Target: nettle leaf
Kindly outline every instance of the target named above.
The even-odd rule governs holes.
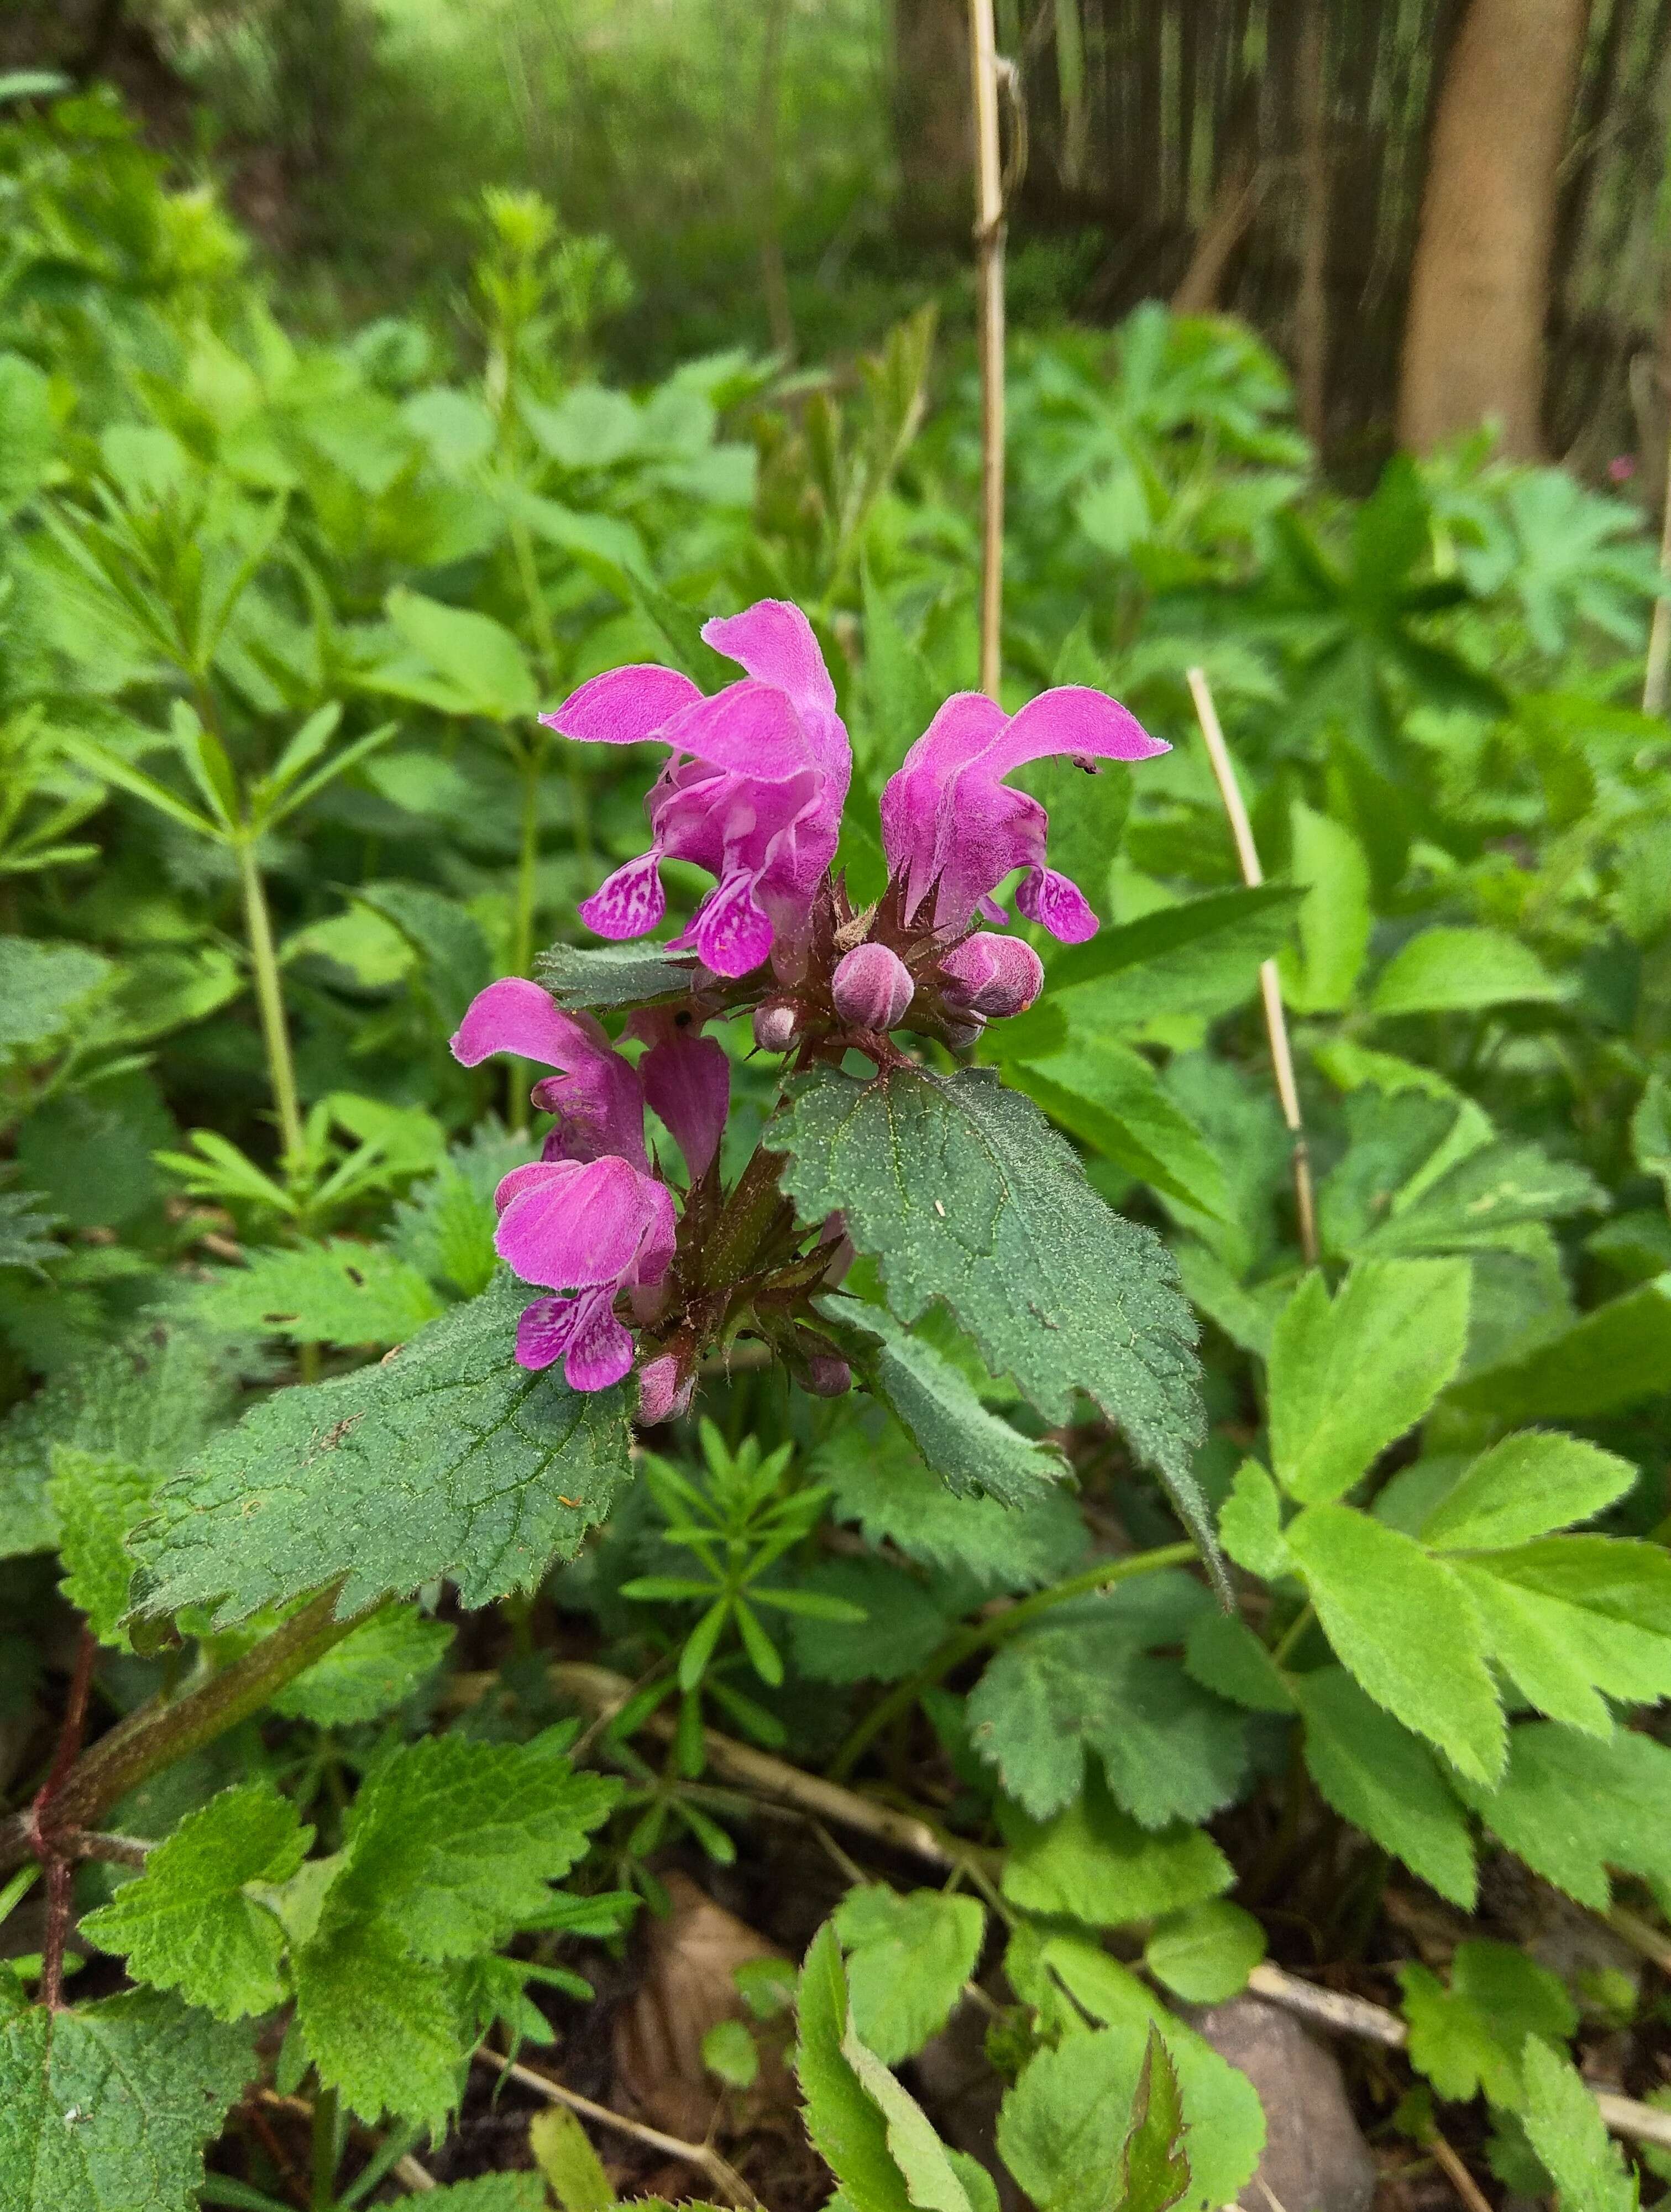
[[[1556,1536],[1458,1561],[1455,1567],[1482,1624],[1485,1648],[1538,1711],[1599,1736],[1611,1732],[1612,1721],[1601,1693],[1630,1702],[1654,1700],[1671,1693],[1671,1555],[1658,1545],[1597,1535]]]
[[[1467,1341],[1469,1276],[1465,1261],[1362,1261],[1352,1268],[1332,1302],[1322,1273],[1308,1274],[1277,1321],[1269,1367],[1271,1448],[1275,1474],[1292,1497],[1309,1504],[1337,1498],[1368,1470],[1381,1452],[1423,1418],[1461,1364]]]
[[[442,1303],[416,1269],[385,1248],[337,1237],[325,1243],[258,1252],[242,1268],[221,1270],[199,1294],[204,1310],[228,1328],[283,1335],[295,1342],[387,1346],[403,1344],[443,1310]]]
[[[61,1585],[66,1597],[85,1613],[88,1626],[100,1640],[128,1650],[128,1638],[118,1625],[126,1612],[133,1563],[125,1540],[147,1509],[158,1480],[155,1473],[106,1455],[89,1453],[60,1443],[52,1451],[53,1474],[46,1492],[59,1528],[58,1548],[64,1570]]]
[[[1445,2099],[1463,2101],[1483,2091],[1491,2103],[1522,2112],[1528,2109],[1520,2063],[1528,2035],[1565,2040],[1577,2027],[1578,2011],[1560,1978],[1516,1947],[1481,1938],[1460,1943],[1454,1955],[1449,1987],[1423,1966],[1407,1962],[1397,1968],[1409,2030],[1408,2051],[1412,2063]]]
[[[1575,2067],[1535,2033],[1528,2036],[1522,2052],[1521,2069],[1525,2094],[1522,2123],[1528,2141],[1556,2187],[1559,2212],[1637,2212],[1640,2189],[1607,2130],[1595,2097]]]
[[[468,1142],[453,1146],[436,1174],[416,1184],[394,1208],[391,1248],[430,1281],[449,1286],[470,1298],[489,1287],[500,1265],[493,1240],[497,1219],[494,1195],[505,1175],[533,1158],[533,1143],[526,1133],[507,1132],[491,1114],[477,1124]]]
[[[1291,1680],[1290,1686],[1303,1717],[1306,1767],[1327,1802],[1450,1901],[1472,1911],[1478,1893],[1474,1853],[1467,1815],[1428,1745],[1381,1709],[1340,1668],[1326,1668]]]
[[[1042,1962],[1070,1992],[1077,2005],[1125,2045],[1127,2080],[1137,2077],[1151,2035],[1158,2034],[1177,2074],[1188,2134],[1183,2140],[1190,2166],[1189,2186],[1182,2202],[1190,2212],[1235,2203],[1258,2165],[1267,2136],[1263,2111],[1253,2083],[1189,2027],[1170,2013],[1135,1975],[1098,1947],[1081,1938],[1052,1935],[1042,1946]],[[1063,2051],[1091,2039],[1076,2033],[1061,2045]]]
[[[418,958],[420,978],[444,1030],[455,1028],[472,999],[494,979],[492,951],[481,925],[462,903],[428,887],[403,882],[383,882],[352,887],[349,896],[394,928]]]
[[[246,1893],[248,1885],[283,1885],[298,1870],[314,1831],[301,1823],[292,1804],[268,1783],[260,1782],[224,1790],[188,1817],[149,1857],[143,1875],[121,1887],[112,1902],[82,1917],[82,1931],[100,1948],[125,1954],[131,1977],[173,1990],[224,2020],[263,2013],[280,2004],[284,1994],[277,1967],[285,1937],[282,1923],[270,1905]]]
[[[117,973],[112,963],[100,954],[77,945],[0,934],[0,1062],[15,1053],[49,1047],[75,1024],[89,1006],[94,997]]]
[[[1420,1539],[1428,1547],[1445,1553],[1511,1548],[1595,1516],[1633,1488],[1638,1471],[1631,1463],[1583,1440],[1561,1435],[1529,1432],[1506,1437],[1474,1461],[1420,1524]]]
[[[964,1373],[927,1340],[903,1328],[884,1310],[868,1305],[859,1323],[877,1346],[861,1369],[867,1386],[913,1439],[924,1461],[956,1493],[982,1492],[1007,1507],[1024,1507],[1038,1502],[1066,1470],[1066,1462],[1054,1445],[1024,1437],[998,1413],[987,1408]]]
[[[0,1421],[0,1556],[52,1549],[59,1532],[48,1491],[57,1449],[66,1446],[106,1461],[145,1470],[154,1477],[173,1473],[230,1407],[239,1384],[238,1347],[188,1320],[170,1318],[144,1324],[118,1346],[104,1348],[51,1382]]]
[[[1030,1504],[1009,1508],[992,1497],[960,1496],[926,1465],[896,1422],[878,1408],[861,1408],[818,1446],[811,1461],[813,1475],[830,1486],[835,1517],[857,1522],[872,1545],[888,1543],[923,1565],[973,1576],[984,1589],[1020,1592],[1046,1586],[1071,1571],[1085,1557],[1089,1538],[1072,1496],[1064,1488],[1052,1488]]]
[[[457,2102],[459,2068],[470,2048],[471,2015],[456,1967],[503,1942],[518,1926],[538,1923],[550,1902],[547,1884],[568,1873],[620,1794],[614,1779],[574,1771],[550,1734],[523,1746],[474,1742],[455,1735],[427,1738],[394,1752],[362,1787],[348,1817],[343,1856],[312,1928],[301,1936],[291,1956],[299,2023],[313,2063],[356,2112],[374,2124],[385,2109],[436,2126]]]
[[[1084,1784],[1087,1749],[1097,1754],[1114,1800],[1145,1827],[1159,1830],[1176,1819],[1203,1820],[1237,1797],[1248,1777],[1249,1748],[1245,1716],[1193,1681],[1180,1661],[1148,1653],[1145,1638],[1142,1622],[1121,1619],[1117,1593],[1061,1607],[1044,1626],[1014,1638],[989,1663],[965,1709],[971,1740],[981,1758],[996,1769],[1007,1795],[1036,1819],[1046,1818],[1078,1796]],[[1199,1584],[1188,1583],[1206,1610],[1212,1601]]]
[[[90,2005],[50,2011],[32,2002],[11,1971],[0,1966],[0,2193],[15,2212],[188,2212],[204,2180],[203,2150],[256,2069],[249,2030],[219,2022],[159,1991],[133,1990]]]
[[[1603,1912],[1611,1902],[1610,1868],[1671,1887],[1671,1751],[1650,1736],[1621,1728],[1609,1741],[1599,1741],[1550,1722],[1537,1722],[1512,1729],[1506,1772],[1492,1791],[1461,1781],[1457,1786],[1487,1828],[1540,1876],[1590,1909]]]
[[[607,1011],[665,999],[687,997],[693,988],[697,964],[694,958],[669,955],[659,945],[641,942],[592,947],[556,944],[536,957],[535,975],[559,1006],[573,1010]]]
[[[1208,1834],[1180,1822],[1153,1834],[1118,1808],[1094,1773],[1079,1800],[1046,1822],[1036,1822],[1019,1808],[1000,1800],[998,1816],[1009,1848],[1003,1873],[1004,1893],[1025,1911],[1066,1916],[1093,1926],[1111,1927],[1177,1911],[1222,1893],[1236,1879],[1229,1863]]]
[[[285,1717],[306,1720],[320,1728],[348,1727],[374,1720],[404,1702],[443,1661],[456,1633],[451,1624],[425,1617],[414,1605],[390,1604],[358,1626],[272,1698],[272,1708]]]
[[[1377,1704],[1443,1750],[1459,1771],[1488,1784],[1502,1772],[1505,1753],[1505,1728],[1497,1691],[1484,1660],[1485,1634],[1461,1570],[1431,1557],[1413,1540],[1350,1507],[1323,1504],[1306,1508],[1286,1529],[1285,1540],[1329,1642],[1344,1664]]]
[[[890,1068],[866,1084],[823,1067],[797,1081],[788,1109],[771,1127],[771,1141],[790,1153],[783,1182],[808,1218],[842,1211],[856,1247],[878,1257],[895,1314],[908,1325],[944,1299],[995,1374],[1008,1374],[1049,1422],[1066,1420],[1077,1391],[1090,1395],[1157,1469],[1206,1553],[1217,1551],[1188,1462],[1203,1433],[1193,1320],[1160,1240],[1111,1212],[1086,1182],[1079,1162],[1031,1104],[979,1069],[944,1078],[909,1066]]]
[[[142,1610],[152,1615],[213,1602],[219,1627],[340,1576],[339,1618],[445,1574],[455,1581],[466,1607],[537,1583],[554,1557],[574,1557],[587,1527],[603,1519],[629,1470],[627,1401],[623,1390],[571,1393],[556,1369],[530,1374],[513,1362],[514,1319],[528,1292],[506,1275],[481,1296],[429,1324],[392,1360],[319,1385],[279,1390],[212,1442],[191,1469],[158,1492],[155,1516],[134,1534]]]
[[[1151,1972],[1176,1996],[1190,2003],[1212,2004],[1224,2002],[1244,1990],[1252,1970],[1266,1955],[1265,1931],[1253,1915],[1224,1900],[1212,1900],[1166,1918],[1158,1924],[1145,1946],[1144,1958]]]
[[[1671,1390],[1671,1273],[1667,1273],[1601,1306],[1522,1355],[1474,1373],[1451,1387],[1447,1401],[1466,1412],[1485,1413],[1503,1423],[1591,1418]]]
[[[847,1969],[854,2026],[863,2043],[890,2066],[915,2053],[944,2027],[978,1961],[986,1929],[986,1909],[975,1899],[925,1889],[902,1895],[884,1887],[852,1889],[835,1913],[832,1925],[848,1954]]]
[[[39,1275],[46,1261],[63,1255],[65,1248],[49,1233],[60,1219],[40,1194],[27,1191],[0,1191],[0,1269],[16,1267]],[[0,1182],[9,1179],[12,1170],[0,1167]]]

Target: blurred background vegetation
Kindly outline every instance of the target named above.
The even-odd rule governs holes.
[[[149,141],[189,170],[215,175],[284,283],[287,318],[326,334],[391,312],[457,325],[483,186],[533,187],[578,239],[606,237],[615,253],[592,252],[586,309],[615,375],[646,381],[690,355],[734,343],[820,361],[870,344],[905,311],[933,295],[950,331],[969,320],[967,76],[962,0],[12,0],[0,23],[0,67],[115,84]],[[1671,0],[1000,0],[1000,49],[1017,60],[1010,289],[1012,320],[1114,325],[1145,298],[1243,315],[1297,372],[1300,421],[1346,488],[1367,489],[1402,421],[1408,443],[1433,442],[1404,336],[1421,291],[1424,193],[1449,195],[1477,234],[1443,250],[1444,204],[1430,206],[1431,283],[1486,378],[1437,422],[1441,431],[1498,415],[1510,449],[1565,459],[1592,477],[1640,451],[1650,500],[1663,473],[1664,154]],[[1527,319],[1546,343],[1534,375],[1510,339]],[[1492,138],[1508,133],[1510,161],[1491,171]]]

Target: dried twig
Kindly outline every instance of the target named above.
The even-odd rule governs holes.
[[[1642,705],[1644,714],[1663,715],[1671,680],[1671,598],[1662,595],[1655,600],[1649,639]],[[1662,571],[1671,567],[1671,469],[1668,471],[1659,563]]]
[[[1260,969],[1260,984],[1279,1103],[1291,1141],[1293,1177],[1301,1249],[1307,1267],[1317,1264],[1319,1250],[1309,1160],[1283,1006],[1279,969],[1275,960],[1267,960]],[[1186,672],[1204,742],[1230,826],[1245,883],[1251,888],[1261,884],[1263,877],[1249,819],[1204,670],[1194,666]]]
[[[969,0],[970,53],[975,136],[976,214],[974,233],[977,253],[982,463],[981,477],[982,517],[980,618],[981,689],[996,699],[1000,672],[1004,499],[1005,399],[1004,198],[1000,139],[999,74],[993,0]]]
[[[1427,2146],[1470,2212],[1492,2212],[1492,2208],[1461,2158],[1435,2126],[1426,2138]]]
[[[725,2201],[745,2212],[759,2212],[759,2201],[744,2177],[710,2145],[689,2142],[621,2115],[538,2072],[484,2047],[473,2053],[475,2060],[495,2067],[504,2075],[586,2118],[625,2135],[665,2156],[677,2159],[705,2174]]]
[[[1323,2027],[1377,2043],[1388,2049],[1401,2048],[1407,2042],[1407,2026],[1398,2014],[1370,2001],[1319,1988],[1265,1961],[1254,1968],[1248,1983],[1250,1992]],[[1593,2091],[1602,2120],[1611,2133],[1628,2139],[1671,2149],[1671,2114],[1612,2092]]]

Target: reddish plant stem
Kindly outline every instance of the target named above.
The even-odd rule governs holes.
[[[46,1872],[47,1910],[42,1954],[41,2001],[50,2012],[62,2008],[63,1965],[71,1903],[72,1857],[55,1839],[48,1814],[73,1768],[82,1742],[98,1644],[91,1628],[82,1623],[70,1686],[52,1765],[28,1812],[32,1845]]]

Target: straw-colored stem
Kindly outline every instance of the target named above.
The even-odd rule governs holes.
[[[1261,964],[1260,985],[1279,1104],[1291,1140],[1293,1179],[1301,1248],[1307,1267],[1316,1265],[1319,1256],[1315,1203],[1309,1154],[1282,1000],[1279,974],[1275,960]],[[1205,744],[1230,827],[1244,881],[1251,888],[1261,884],[1263,877],[1247,812],[1204,670],[1194,666],[1186,674]]]
[[[1644,714],[1658,716],[1665,713],[1671,670],[1671,599],[1662,595],[1656,599],[1651,622],[1642,702]],[[1671,468],[1668,468],[1660,552],[1661,571],[1671,568]]]
[[[996,699],[1000,675],[1004,504],[1005,387],[1004,205],[1000,138],[1000,107],[993,0],[969,0],[971,69],[975,135],[975,224],[981,414],[981,563],[980,610],[980,679],[981,690]]]

